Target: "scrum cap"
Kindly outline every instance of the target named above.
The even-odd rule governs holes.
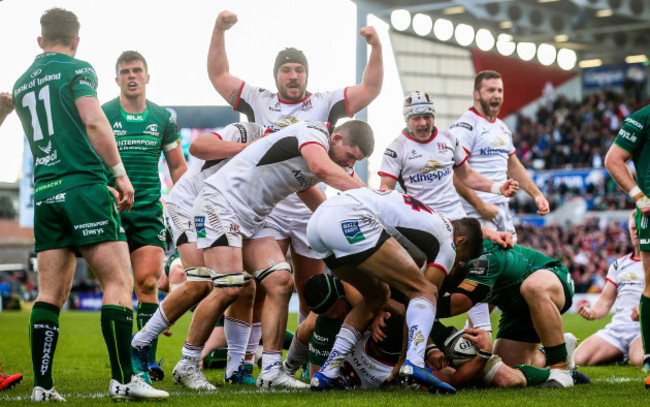
[[[318,274],[311,277],[304,286],[304,296],[308,306],[315,314],[320,314],[325,312],[340,298],[344,298],[345,296],[343,285],[338,278],[330,274]]]
[[[404,101],[403,110],[404,119],[408,124],[408,118],[414,115],[420,115],[431,114],[435,119],[435,109],[431,94],[424,92],[416,91],[407,95]]]

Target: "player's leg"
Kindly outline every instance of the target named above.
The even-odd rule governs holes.
[[[630,364],[634,366],[642,366],[643,364],[644,357],[643,344],[640,336],[633,340],[628,350],[628,355]]]
[[[162,247],[150,245],[145,245],[131,252],[131,261],[133,272],[135,291],[138,302],[136,313],[136,326],[138,331],[152,318],[159,306],[158,299],[158,284],[161,274],[163,274],[164,252]],[[162,380],[164,373],[157,362],[156,353],[158,340],[156,339],[150,345],[148,355],[149,363],[153,363],[153,366],[149,366],[150,374],[152,380]]]
[[[55,399],[62,398],[53,388],[52,372],[55,352],[59,335],[59,317],[60,311],[68,296],[72,285],[76,260],[72,251],[66,247],[38,252],[37,256],[39,267],[38,279],[39,287],[39,293],[31,312],[29,326],[29,334],[34,377],[34,393],[38,393],[36,397],[52,392],[56,394]]]
[[[546,364],[546,360],[544,354],[539,351],[539,346],[538,342],[532,343],[528,342],[524,342],[506,338],[496,338],[493,349],[493,353],[501,357],[502,361],[507,365],[512,367],[519,364],[526,364],[538,367],[544,367]]]
[[[551,370],[551,376],[547,382],[549,386],[562,387],[570,387],[574,385],[568,369],[567,352],[564,337],[563,324],[560,312],[571,299],[565,297],[565,288],[556,273],[546,269],[540,269],[531,274],[520,286],[520,292],[528,306],[534,327],[545,349],[547,362]]]
[[[641,296],[639,308],[639,319],[641,327],[641,335],[644,352],[643,368],[650,372],[650,247],[644,248],[644,246],[650,246],[649,244],[643,245],[641,243],[641,256],[644,270],[645,280],[645,284],[643,292]],[[641,232],[645,234],[646,238],[639,241],[648,241],[648,236],[650,236],[650,227],[643,230],[639,227],[639,235],[641,238]],[[643,225],[645,219],[645,224],[649,223],[647,217],[643,217],[643,220],[639,221],[639,217],[637,215],[637,225]],[[645,388],[650,388],[647,384]]]
[[[165,399],[170,395],[166,392],[154,389],[138,376],[134,374],[131,362],[131,341],[133,317],[131,294],[133,280],[130,271],[130,264],[127,243],[119,241],[111,241],[97,244],[82,246],[79,249],[100,282],[104,295],[101,316],[102,331],[108,351],[111,364],[113,378],[110,383],[109,393],[113,398],[122,399]]]
[[[294,376],[300,367],[304,365],[308,360],[309,356],[309,344],[315,329],[316,321],[318,316],[310,311],[307,317],[298,327],[293,338],[284,362],[284,368],[290,376]]]
[[[580,343],[574,355],[576,365],[583,366],[592,366],[614,362],[618,360],[623,360],[624,354],[618,348],[599,336],[595,334],[589,337]]]
[[[149,362],[153,361],[149,356],[148,350],[152,344],[165,330],[169,328],[183,315],[190,309],[197,304],[212,291],[213,285],[210,273],[206,270],[202,251],[196,248],[196,242],[187,242],[178,245],[179,254],[186,273],[188,277],[186,282],[170,292],[153,314],[147,323],[134,336],[132,342],[132,361],[134,369],[145,381],[149,381]]]
[[[270,237],[247,239],[244,256],[247,269],[252,270],[257,282],[264,288],[266,295],[262,312],[262,334],[264,349],[262,360],[262,370],[256,384],[261,387],[275,387],[306,388],[307,385],[287,375],[282,368],[282,352],[287,323],[289,302],[294,288],[290,265],[286,262],[285,255],[274,238]]]
[[[241,284],[233,286],[224,286],[220,276],[232,273],[240,274],[242,266],[241,247],[217,246],[204,249],[204,257],[206,265],[212,272],[215,282],[215,289],[201,301],[195,310],[182,351],[182,356],[171,374],[176,382],[197,390],[217,390],[214,386],[210,384],[200,370],[200,363],[202,350],[213,329],[225,310],[238,296],[242,289]],[[244,286],[253,283],[249,281]]]

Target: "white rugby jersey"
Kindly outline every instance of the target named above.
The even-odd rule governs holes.
[[[229,158],[213,160],[204,160],[196,159],[191,162],[188,169],[175,184],[166,200],[167,201],[191,211],[193,203],[204,185],[204,180],[215,173],[231,159]],[[239,143],[247,143],[256,140],[264,135],[268,131],[264,126],[254,123],[235,123],[226,126],[218,132],[212,133],[224,141]]]
[[[244,81],[240,89],[238,97],[233,109],[245,114],[250,122],[256,122],[276,131],[295,123],[307,121],[322,121],[334,124],[342,117],[353,117],[348,113],[347,88],[340,89],[335,91],[309,94],[302,99],[296,102],[283,101],[278,94],[265,89],[248,85]],[[274,210],[274,215],[286,217],[310,217],[312,213],[296,195],[292,194],[278,204]],[[327,186],[321,184],[320,188],[324,190]]]
[[[390,375],[393,369],[394,365],[381,361],[370,356],[367,352],[368,342],[371,338],[371,333],[367,330],[366,332],[346,357],[341,367],[341,373],[351,386],[367,389],[371,389],[378,388]]]
[[[451,126],[449,131],[457,137],[469,156],[468,161],[472,168],[493,181],[502,182],[507,181],[508,158],[517,151],[513,146],[512,134],[504,122],[497,118],[491,121],[477,112],[473,107],[462,115],[458,121]],[[492,204],[508,202],[508,198],[501,195],[480,191],[476,191],[477,196],[487,203]],[[461,198],[464,207],[470,208],[470,204]]]
[[[615,285],[617,290],[617,296],[615,304],[615,314],[612,318],[612,322],[629,324],[635,322],[630,319],[632,308],[638,307],[644,286],[644,271],[641,259],[637,259],[633,257],[634,252],[619,258],[612,263],[609,268],[606,279]]]
[[[399,182],[405,192],[417,198],[433,209],[442,214],[453,219],[457,219],[466,216],[453,183],[454,168],[463,164],[467,159],[467,155],[457,138],[448,132],[434,128],[433,136],[427,142],[420,142],[411,137],[406,129],[388,146],[384,154],[378,175],[392,177]]]
[[[290,194],[316,185],[319,181],[310,169],[300,152],[301,148],[309,144],[317,144],[326,151],[330,149],[328,124],[321,122],[300,122],[269,135],[250,145],[231,159],[216,173],[205,180],[205,188],[214,188],[225,197],[242,221],[252,226],[257,225],[268,215],[276,204]]]
[[[413,197],[394,190],[387,191],[364,188],[349,190],[327,200],[321,205],[325,208],[340,205],[348,205],[361,206],[373,214],[386,229],[409,253],[419,267],[428,266],[436,266],[448,274],[454,264],[456,252],[453,242],[453,226],[448,218],[433,210],[417,199]],[[343,221],[341,225],[332,225],[332,227],[345,227]]]

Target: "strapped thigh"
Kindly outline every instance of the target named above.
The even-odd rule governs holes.
[[[253,277],[258,281],[256,282],[261,283],[264,279],[274,272],[282,270],[285,270],[291,273],[291,267],[289,263],[285,262],[279,262],[281,263],[273,264],[272,266],[265,269],[253,272]]]
[[[215,287],[225,288],[234,287],[241,287],[244,283],[252,278],[249,273],[241,272],[218,274],[208,267],[191,267],[185,269],[187,277],[187,281],[196,281],[200,282],[203,281],[212,282]]]

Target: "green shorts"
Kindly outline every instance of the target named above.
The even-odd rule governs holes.
[[[132,209],[131,211],[124,211],[120,213],[122,223],[125,229],[127,240],[129,247],[129,252],[132,252],[144,246],[156,246],[164,249],[166,246],[166,228],[164,223],[163,214],[162,203],[158,201],[153,205],[143,208]]]
[[[507,309],[502,309],[502,314],[499,321],[499,325],[496,337],[497,339],[502,338],[517,341],[531,343],[539,343],[540,340],[536,332],[531,318],[530,311],[526,302],[519,292],[519,285],[516,288],[509,297],[509,303]],[[549,268],[558,278],[562,284],[564,290],[565,300],[564,306],[560,311],[561,315],[571,307],[574,293],[574,282],[568,269],[564,266],[556,266]]]
[[[334,342],[342,324],[341,320],[318,316],[313,334],[309,344],[309,363],[314,366],[321,367],[327,359],[333,346]]]
[[[641,251],[650,251],[650,219],[642,215],[641,211],[638,208],[635,212],[635,219],[637,227],[637,234],[639,241],[639,246]]]
[[[91,184],[73,188],[35,203],[34,210],[34,244],[36,252],[67,247],[75,247],[109,241],[122,241],[126,240],[120,219],[115,198],[106,185],[98,184]]]

